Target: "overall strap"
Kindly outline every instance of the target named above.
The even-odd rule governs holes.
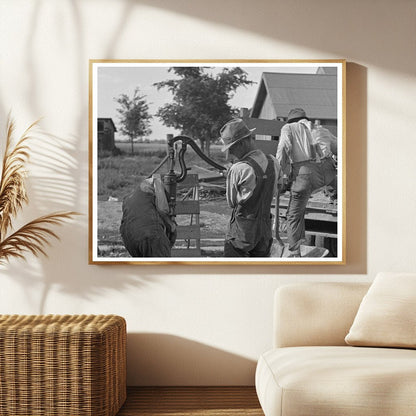
[[[257,215],[264,201],[269,199],[269,195],[265,195],[263,194],[266,183],[270,181],[274,184],[275,179],[274,170],[274,163],[271,156],[267,156],[268,164],[265,173],[260,166],[255,160],[248,156],[244,161],[252,167],[256,175],[256,187],[251,196],[247,200],[240,204],[240,209],[244,211],[248,214],[252,214]],[[273,196],[273,192],[271,192],[271,197]]]
[[[248,204],[253,200],[256,201],[263,190],[264,185],[264,181],[266,178],[266,174],[262,169],[258,163],[251,157],[250,156],[246,158],[243,161],[253,168],[254,171],[256,176],[256,186],[254,190],[252,195],[247,200],[240,204],[243,206],[245,206]]]

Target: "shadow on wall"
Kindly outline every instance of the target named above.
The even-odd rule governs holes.
[[[173,385],[254,385],[255,361],[215,348],[193,341],[173,335],[148,333],[129,333],[127,337],[127,384],[131,386],[138,385],[148,386]],[[135,359],[129,360],[129,356]]]
[[[190,2],[183,0],[126,0],[125,5],[126,10],[130,10],[132,4],[142,4],[176,13],[258,34],[268,38],[277,40],[298,46],[302,46],[341,58],[353,55],[354,59],[385,68],[413,74],[414,61],[411,53],[407,54],[398,46],[402,44],[402,32],[396,28],[398,24],[414,27],[414,2],[397,2],[398,8],[391,7],[391,0],[379,0],[376,5],[372,0],[353,2],[326,0],[303,1],[261,0],[254,2],[243,2],[239,0],[229,0],[225,3],[221,0]],[[306,56],[274,56],[275,59],[300,59]],[[239,59],[244,57],[228,56],[224,58]],[[324,57],[316,55],[316,60]],[[175,30],[174,23],[171,30]]]
[[[70,137],[60,137],[44,132],[37,132],[35,140],[30,142],[31,154],[28,183],[30,203],[23,211],[21,216],[27,221],[50,212],[65,210],[77,211],[84,205],[88,181],[88,165],[83,162],[86,157],[87,141],[88,104],[86,99],[79,102],[79,115],[74,124],[75,134]],[[50,259],[35,260],[28,254],[28,263],[12,261],[4,270],[7,275],[20,282],[27,299],[21,299],[22,303],[39,304],[38,300],[31,299],[33,286],[42,285],[43,289],[38,313],[44,313],[47,295],[52,285],[62,287],[81,296],[96,292],[95,283],[89,282],[88,277],[79,282],[80,277],[75,273],[80,263],[86,264],[86,259],[74,258],[75,248],[87,244],[87,216],[85,215],[54,229],[61,238],[62,242],[51,239],[51,247],[46,249]],[[47,69],[37,53],[36,44],[38,36],[43,30],[41,23],[42,13],[48,10],[48,5],[36,0],[31,6],[30,28],[25,45],[25,84],[24,98],[33,117],[30,122],[44,115],[48,118],[49,114],[45,115],[42,103],[42,75]],[[66,20],[76,28],[77,54],[73,62],[72,81],[79,97],[84,97],[88,81],[86,74],[84,55],[84,43],[81,18],[77,1],[65,2],[62,8]],[[1,119],[5,120],[9,104],[0,102]],[[71,249],[63,248],[69,240]],[[58,36],[54,40],[64,42],[63,38]],[[58,80],[60,75],[57,70],[54,74]]]
[[[80,149],[86,149],[88,126],[88,105],[85,99],[79,102],[79,114],[75,126],[76,136],[65,138],[44,134],[56,143],[48,152],[53,154],[54,150],[66,152],[58,163],[54,163],[54,157],[48,159],[47,164],[52,163],[51,169],[60,169],[64,167],[61,160],[72,160],[65,168],[65,184],[58,184],[53,181],[58,197],[65,193],[72,205],[77,206],[82,203],[87,181],[80,182],[80,177],[88,178],[87,170],[80,161],[80,155],[86,153]],[[42,92],[39,88],[40,73],[46,69],[39,62],[36,52],[36,37],[43,29],[40,25],[42,12],[47,11],[47,5],[37,0],[34,4],[30,24],[30,29],[26,44],[26,58],[28,83],[27,98],[32,112],[36,118],[44,114],[40,99]],[[78,2],[69,0],[61,11],[65,13],[65,19],[75,28],[77,51],[73,66],[73,76],[74,90],[77,91],[79,97],[84,97],[88,82],[85,68],[84,53],[84,34],[81,15]],[[78,173],[80,168],[85,171],[83,176]],[[48,149],[46,144],[43,149]]]
[[[367,68],[354,63],[347,63],[346,80],[346,140],[345,144],[346,152],[346,225],[345,229],[347,245],[347,268],[349,273],[366,274],[367,268],[367,179]]]
[[[25,298],[20,300],[30,310],[37,309],[39,314],[47,313],[47,300],[51,289],[55,288],[65,293],[73,294],[82,299],[88,299],[108,289],[122,290],[126,287],[140,287],[144,285],[147,279],[122,273],[118,273],[120,277],[115,279],[116,268],[102,268],[102,273],[96,274],[92,277],[85,273],[77,273],[77,263],[87,265],[88,219],[86,214],[82,213],[74,219],[66,221],[60,226],[52,227],[62,241],[50,238],[50,246],[45,248],[48,258],[41,256],[37,260],[29,253],[25,253],[26,262],[13,260],[1,270],[15,281],[20,282]],[[35,218],[52,212],[66,210],[74,210],[75,201],[80,193],[76,172],[78,168],[77,150],[77,142],[69,138],[58,137],[34,128],[32,138],[29,142],[31,155],[28,167],[29,173],[27,181],[30,204],[18,213],[18,221],[27,222]],[[85,258],[76,258],[76,254],[81,250],[85,254]],[[35,286],[41,287],[40,291],[32,291]],[[34,293],[41,293],[36,299],[32,298]],[[110,308],[109,313],[114,313]]]
[[[128,274],[116,267],[102,268],[100,272],[89,275],[84,270],[88,262],[88,217],[86,211],[76,219],[54,229],[60,237],[62,241],[51,240],[51,246],[46,249],[49,259],[42,258],[38,260],[28,254],[27,262],[14,260],[0,271],[3,274],[20,283],[25,297],[21,299],[21,304],[27,304],[28,310],[37,309],[40,314],[48,312],[47,299],[52,287],[57,288],[65,293],[75,294],[77,298],[87,299],[108,289],[122,290],[126,287],[141,287],[147,283],[146,272],[137,278],[137,273]],[[21,216],[25,222],[52,211],[67,210],[78,210],[86,205],[88,186],[88,165],[87,161],[88,135],[88,100],[81,99],[77,118],[73,124],[74,133],[65,137],[42,132],[36,135],[38,140],[31,142],[31,157],[28,182],[30,204],[23,212]],[[34,120],[45,114],[41,98],[42,75],[46,70],[44,62],[38,59],[36,48],[37,37],[43,30],[41,22],[48,10],[48,3],[36,0],[31,6],[30,30],[25,45],[25,56],[27,87],[24,96]],[[71,63],[73,91],[80,97],[86,97],[85,93],[88,89],[88,72],[85,66],[85,32],[83,28],[82,13],[79,2],[71,0],[62,4],[59,9],[68,24],[75,28],[77,52]],[[5,127],[9,103],[3,103],[0,99],[0,119]],[[40,299],[34,298],[33,286],[42,287]],[[57,36],[54,41],[64,43],[64,38]],[[55,72],[58,81],[61,73]],[[51,116],[46,113],[46,119]]]

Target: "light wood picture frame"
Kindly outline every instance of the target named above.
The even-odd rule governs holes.
[[[299,265],[346,264],[345,218],[346,102],[346,62],[342,59],[325,60],[89,60],[89,264],[136,264],[141,265],[174,264],[211,265],[220,264]],[[335,140],[335,151],[328,156],[318,152],[317,163],[329,156],[336,166],[336,179],[331,185],[315,189],[308,200],[304,216],[305,236],[300,247],[300,256],[288,257],[288,208],[293,206],[293,192],[289,188],[281,191],[279,201],[273,197],[271,209],[273,243],[270,257],[224,257],[224,244],[232,213],[226,198],[227,173],[230,167],[220,138],[223,121],[237,116],[253,132],[254,144],[266,154],[275,156],[280,139],[280,132],[287,123],[290,109],[304,109],[312,131],[321,127]],[[157,250],[139,251],[140,256],[129,254],[128,245],[120,233],[125,198],[144,183],[156,186],[156,180],[167,189],[168,217],[176,223],[176,241],[169,251],[158,250],[163,244],[152,234],[137,227],[135,236],[144,244],[157,246]],[[234,83],[222,92],[228,96],[224,101],[228,108],[215,116],[213,101],[220,100],[216,85],[225,73]],[[197,105],[184,92],[178,93],[180,88],[194,88],[190,77],[194,77]],[[205,107],[210,129],[199,123],[204,116],[201,105]],[[142,225],[151,222],[143,211],[139,214]],[[162,226],[172,241],[172,235],[162,221]],[[276,235],[280,237],[285,246],[277,244]],[[193,119],[193,128],[185,123]]]

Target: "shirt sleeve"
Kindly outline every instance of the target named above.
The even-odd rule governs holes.
[[[253,168],[246,163],[239,162],[235,164],[230,168],[227,179],[227,183],[226,196],[228,205],[232,208],[245,201],[253,194],[256,184],[256,176]]]
[[[273,162],[275,174],[275,180],[273,192],[274,194],[275,195],[280,184],[281,185],[282,183],[282,171],[280,165],[277,160],[277,159],[273,157]]]
[[[289,127],[290,126],[286,125],[281,129],[281,133],[277,150],[276,157],[277,160],[281,169],[285,171],[287,166],[290,162],[289,155],[291,154],[292,144],[291,132]]]

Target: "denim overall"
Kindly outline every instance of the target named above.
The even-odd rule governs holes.
[[[123,213],[120,231],[124,244],[127,250],[132,257],[170,257],[170,243],[166,233],[166,228],[164,223],[156,208],[154,195],[144,192],[138,187],[135,191],[124,199],[123,204]]]
[[[265,174],[256,161],[250,157],[240,160],[252,167],[256,176],[256,186],[253,193],[249,199],[237,205],[233,210],[224,246],[224,257],[269,257],[272,243],[271,205],[274,194],[275,178],[275,172],[274,163],[271,157],[267,155],[268,163]]]

